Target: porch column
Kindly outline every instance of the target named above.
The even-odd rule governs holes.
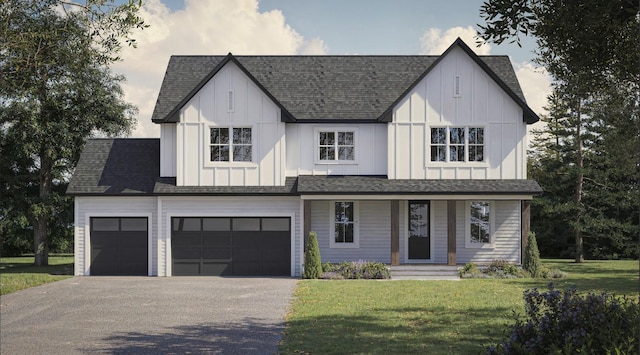
[[[306,251],[306,249],[308,242],[309,237],[309,233],[311,230],[311,200],[304,200],[303,203],[303,222],[304,226],[303,235],[303,251]]]
[[[400,236],[399,223],[399,200],[390,200],[391,206],[390,205],[391,216],[391,221],[390,225],[391,229],[391,265],[400,265],[400,257],[399,253],[400,241],[399,234]]]
[[[448,265],[455,266],[456,264],[456,200],[447,200],[447,228],[448,248],[448,252],[447,257]]]
[[[530,210],[531,200],[522,200],[521,203],[521,263],[525,262],[524,261],[524,252],[528,242],[528,235],[530,231]]]

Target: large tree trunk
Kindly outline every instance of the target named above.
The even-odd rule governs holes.
[[[582,218],[582,200],[583,190],[584,172],[583,167],[584,163],[583,158],[583,145],[581,133],[581,99],[578,99],[576,114],[577,114],[576,133],[576,163],[577,175],[576,179],[574,200],[577,210],[575,222],[575,241],[576,247],[575,262],[580,263],[584,262],[583,239],[581,222]]]
[[[39,266],[44,266],[48,265],[48,239],[50,211],[37,211],[37,212],[33,219],[35,222],[33,226],[34,230],[34,252],[35,256],[34,265]],[[52,184],[52,158],[51,160],[44,151],[40,154],[39,195],[41,201],[45,201],[50,197]]]

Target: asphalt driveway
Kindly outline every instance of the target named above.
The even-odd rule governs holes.
[[[250,278],[182,277],[163,278],[149,277],[77,277],[1,296],[0,303],[0,354],[64,354],[87,353],[130,354],[203,354],[213,353],[236,354],[272,354],[278,351],[277,345],[284,327],[284,315],[291,299],[296,280],[288,278]]]

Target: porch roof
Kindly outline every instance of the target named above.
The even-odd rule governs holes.
[[[298,176],[297,192],[302,195],[351,194],[358,195],[362,194],[367,195],[394,194],[401,195],[405,194],[440,195],[444,194],[461,195],[484,195],[488,194],[505,195],[540,195],[543,191],[537,182],[533,180],[514,179],[502,180],[473,180],[469,179],[429,180],[389,179],[384,175],[370,176],[338,176],[334,175],[322,176],[307,176]]]

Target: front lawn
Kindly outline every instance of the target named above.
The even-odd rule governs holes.
[[[517,279],[502,280],[490,279],[467,279],[459,281],[390,281],[356,280],[333,281],[319,280],[304,280],[298,284],[281,347],[282,353],[315,353],[386,354],[390,353],[467,354],[476,354],[502,338],[505,324],[513,324],[512,312],[523,310],[522,291],[534,287],[545,289],[549,280]],[[545,265],[568,272],[568,279],[553,282],[561,289],[575,284],[581,292],[597,292],[604,291],[638,298],[638,261],[588,261],[580,265],[562,260],[544,260]]]
[[[73,273],[73,265],[74,259],[72,255],[49,255],[49,266],[41,267],[33,266],[34,256],[0,258],[0,295],[11,293],[19,290],[69,278]]]

